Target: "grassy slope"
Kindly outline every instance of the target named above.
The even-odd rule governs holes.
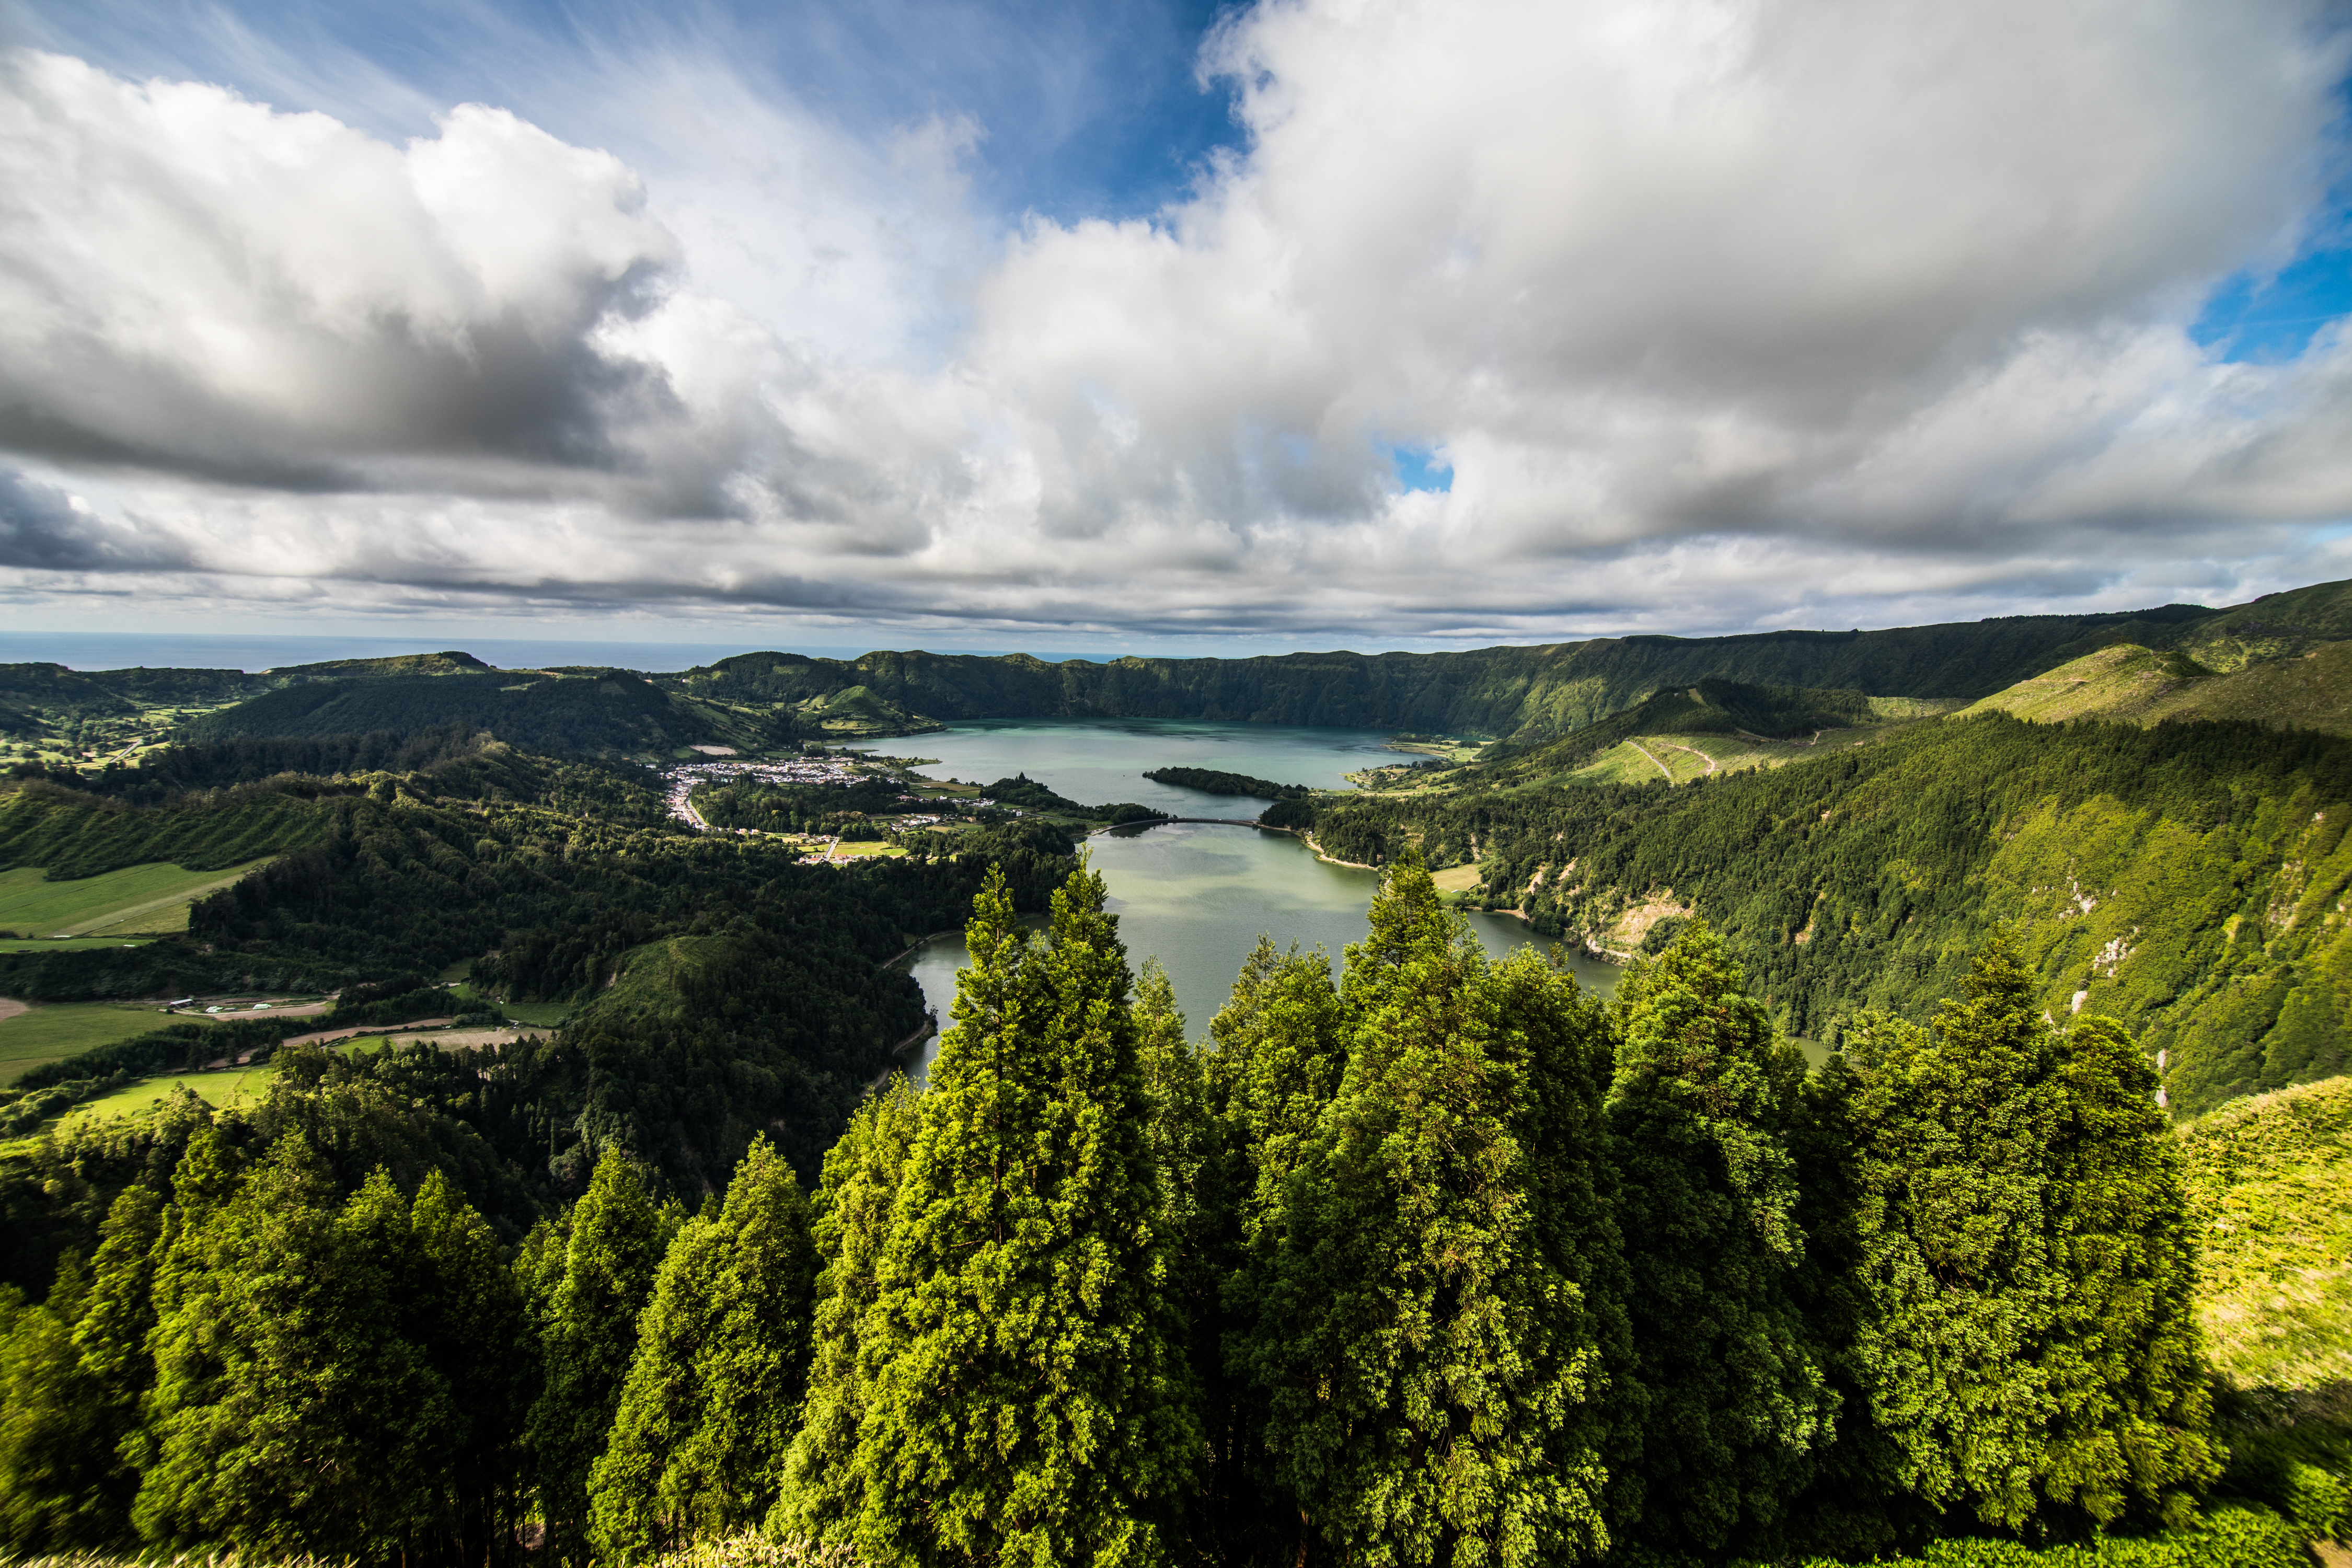
[[[1731,682],[1711,681],[1652,695],[1633,708],[1553,742],[1514,752],[1437,776],[1425,787],[1450,788],[1463,784],[1519,789],[1553,784],[1687,783],[1697,778],[1811,759],[1872,741],[1894,730],[1942,713],[1959,704],[1954,700],[1865,698],[1857,692],[1748,687]]]
[[[2181,625],[2156,641],[2180,649],[2210,669],[2228,673],[2262,661],[2295,658],[2325,643],[2352,639],[2352,582],[2333,582],[2278,593]]]
[[[161,1018],[152,1006],[90,1003],[41,1006],[0,1021],[0,1087],[14,1081],[17,1076],[37,1065],[152,1032],[161,1025],[187,1020]]]
[[[39,935],[89,935],[117,932],[142,934],[185,931],[190,903],[268,863],[269,856],[226,869],[189,870],[171,864],[142,865],[69,881],[50,882],[42,869],[31,866],[0,873],[0,928]]]
[[[2241,1385],[2310,1389],[2352,1381],[2352,1079],[2340,1077],[2237,1101],[2180,1128],[2179,1137],[2203,1237],[2200,1311],[2215,1368]]]
[[[2178,652],[2159,651],[2127,644],[2115,645],[2017,684],[1975,704],[1968,712],[2000,711],[2043,723],[2091,718],[2151,724],[2169,719],[2236,719],[2314,729],[2334,733],[2352,733],[2352,641],[2326,643],[2298,657],[2245,666],[2229,674],[2210,674]]]

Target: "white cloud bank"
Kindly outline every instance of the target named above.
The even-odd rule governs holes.
[[[2328,527],[2352,511],[2352,342],[2332,328],[2287,365],[2212,363],[2186,331],[2220,278],[2288,257],[2340,173],[2330,129],[2346,57],[2317,6],[2180,0],[1433,2],[1303,0],[1242,12],[1213,38],[1202,68],[1241,80],[1249,147],[1153,223],[1030,223],[990,245],[956,178],[976,128],[931,123],[881,149],[851,147],[790,107],[748,101],[720,70],[665,61],[611,103],[659,124],[641,170],[471,104],[404,147],[197,83],[130,83],[71,58],[19,50],[0,59],[0,591],[273,606],[665,605],[682,615],[792,611],[803,626],[1267,632],[1318,642],[1864,621],[2236,594],[2346,572]],[[1395,447],[1433,449],[1454,471],[1450,494],[1400,490]]]

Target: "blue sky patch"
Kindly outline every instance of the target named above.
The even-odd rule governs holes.
[[[2214,359],[2227,363],[2284,363],[2300,356],[2322,327],[2352,312],[2352,249],[2337,247],[2309,252],[2272,278],[2242,271],[2231,277],[2213,293],[2189,333]]]
[[[1394,446],[1390,449],[1400,484],[1408,491],[1450,492],[1454,476],[1451,463],[1439,457],[1433,447]]]

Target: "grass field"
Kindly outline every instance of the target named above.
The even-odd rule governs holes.
[[[576,1005],[569,1002],[549,1003],[489,1003],[506,1017],[518,1023],[539,1028],[551,1028],[560,1025]],[[481,994],[468,983],[461,983],[452,988],[452,997],[459,1002],[481,1001]],[[446,980],[461,978],[457,972],[462,967],[469,968],[473,961],[467,959],[462,966],[454,964],[438,977]]]
[[[134,1115],[145,1112],[169,1094],[175,1086],[184,1086],[217,1109],[256,1103],[265,1094],[271,1069],[267,1063],[248,1068],[145,1079],[119,1091],[71,1109],[61,1121]]]
[[[0,1086],[4,1086],[34,1066],[150,1032],[182,1019],[166,1018],[151,1007],[96,1003],[42,1006],[0,1020]]]
[[[2352,1078],[2337,1078],[2234,1102],[2182,1127],[2179,1135],[2202,1235],[2200,1310],[2214,1367],[2240,1385],[2312,1390],[2352,1383]]]
[[[112,933],[155,933],[185,931],[189,906],[196,899],[232,883],[268,862],[264,857],[230,870],[189,871],[170,864],[149,864],[69,881],[47,882],[44,869],[26,867],[0,873],[0,929],[44,936],[58,934],[100,936]]]
[[[102,948],[135,947],[142,944],[140,939],[110,937],[33,938],[17,939],[0,937],[0,952],[72,951]]]

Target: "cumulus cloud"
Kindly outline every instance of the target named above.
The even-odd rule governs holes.
[[[5,494],[0,560],[21,592],[147,571],[191,594],[299,595],[298,583],[395,600],[767,606],[849,624],[1284,632],[1316,640],[1899,619],[2064,603],[2228,597],[2338,569],[2320,527],[2352,510],[2352,342],[2331,330],[2289,364],[2215,363],[2187,331],[2218,279],[2284,260],[2326,210],[2344,39],[2294,0],[1265,0],[1218,28],[1201,68],[1238,84],[1247,145],[1151,221],[1020,221],[993,239],[965,189],[987,128],[950,116],[865,147],[704,62],[665,58],[604,91],[610,122],[650,125],[635,165],[474,104],[404,146],[197,83],[125,81],[72,58],[17,51],[0,78],[0,442],[61,488]],[[1404,489],[1393,466],[1401,446],[1451,466],[1449,491]]]

